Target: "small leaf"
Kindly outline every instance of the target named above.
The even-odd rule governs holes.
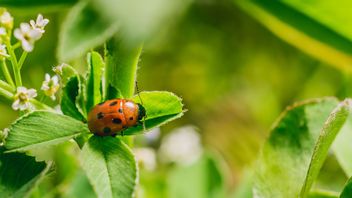
[[[136,162],[131,151],[120,139],[111,137],[104,137],[92,136],[83,148],[81,155],[82,166],[87,175],[89,180],[93,186],[93,188],[99,197],[109,198],[118,197],[132,197],[135,188],[137,176],[137,171]]]
[[[83,76],[79,75],[78,78],[78,85],[79,89],[78,90],[78,94],[75,101],[75,104],[80,113],[86,118],[87,112],[86,105],[87,101],[86,84],[86,80]]]
[[[5,147],[11,152],[18,151],[25,151],[36,148],[40,146],[47,146],[57,144],[66,141],[79,135],[83,133],[89,133],[89,130],[86,125],[79,121],[70,117],[50,112],[40,111],[35,111],[20,118],[14,123],[10,127],[9,135],[6,139]]]
[[[77,4],[72,9],[67,16],[62,26],[59,38],[58,56],[60,60],[68,61],[78,57],[82,55],[87,52],[87,51],[100,45],[110,38],[117,32],[118,28],[117,20],[110,20],[101,16],[97,9],[92,6],[89,1],[82,1]]]
[[[124,98],[129,98],[133,96],[135,86],[137,66],[142,49],[142,45],[133,48],[125,46],[121,40],[116,38],[109,40],[106,45],[105,53],[106,69],[105,67],[106,88],[112,87],[116,89]],[[107,89],[105,95],[111,97],[111,90]]]
[[[30,157],[20,153],[3,153],[4,148],[1,148],[0,159],[0,191],[1,197],[26,197],[28,194],[45,173],[47,171],[45,162],[36,162],[34,157]]]
[[[93,51],[87,55],[88,68],[87,87],[87,106],[86,108],[88,112],[94,105],[95,105],[101,102],[102,98],[101,89],[102,89],[101,84],[102,76],[102,72],[105,63],[99,53]]]
[[[83,121],[86,119],[78,109],[76,105],[76,99],[78,95],[79,89],[79,83],[78,78],[79,77],[75,76],[71,78],[70,79],[65,86],[62,91],[62,96],[60,105],[61,107],[61,109],[64,114],[81,121]]]
[[[339,197],[338,194],[339,193],[328,191],[316,191],[309,193],[308,198],[337,198]]]
[[[134,102],[141,103],[140,98],[142,99],[144,108],[145,108],[147,117],[144,124],[147,130],[163,125],[182,116],[184,111],[183,106],[181,99],[174,94],[170,92],[162,91],[153,91],[151,92],[141,92],[139,97],[138,95],[133,97],[132,99]],[[140,133],[144,130],[142,125],[138,125],[127,129],[122,133],[125,135],[134,135]]]
[[[70,79],[75,76],[79,75],[75,68],[72,67],[72,66],[65,64],[64,65],[63,63],[61,72],[60,74],[61,78],[61,82],[64,87]],[[58,72],[60,72],[59,70]]]
[[[308,172],[301,191],[301,197],[305,197],[308,193],[313,183],[317,177],[322,166],[327,156],[329,149],[337,134],[345,123],[350,113],[351,101],[347,100],[341,102],[337,108],[332,112],[324,125],[323,129],[319,136],[318,140],[314,148],[314,152],[310,161]]]
[[[340,196],[340,198],[348,198],[352,197],[352,176],[347,182],[345,185],[345,186]]]
[[[280,118],[273,129],[269,138],[263,148],[262,153],[258,161],[254,178],[254,183],[253,192],[256,197],[299,197],[301,189],[307,174],[310,161],[314,151],[314,148],[325,122],[334,108],[337,106],[338,102],[336,99],[328,98],[323,99],[319,99],[304,103],[288,108]]]

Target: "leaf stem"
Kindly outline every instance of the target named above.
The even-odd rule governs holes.
[[[1,70],[2,70],[6,80],[12,87],[15,87],[15,85],[10,73],[7,66],[5,58],[0,64],[1,64]]]
[[[17,86],[22,86],[22,81],[20,71],[18,65],[17,59],[11,44],[9,40],[7,40],[6,45],[8,51],[11,57],[10,59],[11,61],[14,74],[16,86],[19,87]]]
[[[20,71],[26,58],[28,54],[28,52],[24,51],[23,52],[18,63],[18,67]]]

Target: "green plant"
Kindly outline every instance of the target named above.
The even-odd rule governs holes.
[[[98,197],[132,197],[137,184],[137,165],[133,154],[130,148],[133,144],[133,136],[145,132],[142,125],[126,129],[123,137],[99,137],[91,134],[86,124],[87,114],[93,106],[103,101],[114,98],[129,98],[138,103],[142,99],[147,116],[144,122],[146,130],[163,125],[182,116],[184,111],[181,99],[172,93],[164,91],[141,91],[138,96],[134,96],[138,62],[142,46],[126,47],[119,38],[112,38],[105,44],[104,58],[98,53],[94,51],[87,54],[87,71],[83,76],[71,66],[66,64],[62,64],[54,68],[56,75],[52,77],[47,74],[41,88],[43,92],[43,99],[38,101],[34,99],[37,95],[36,90],[23,87],[21,73],[21,69],[28,53],[33,50],[35,42],[43,36],[45,26],[49,21],[40,15],[36,21],[21,24],[21,28],[14,31],[19,43],[11,44],[13,24],[13,17],[4,9],[0,9],[0,30],[4,32],[1,36],[1,43],[5,43],[0,50],[0,57],[2,61],[2,69],[7,81],[0,81],[0,95],[12,104],[13,109],[20,111],[21,116],[2,133],[3,146],[1,146],[0,163],[0,172],[5,173],[0,176],[0,192],[3,197],[20,197],[29,196],[35,186],[43,180],[50,179],[50,175],[60,173],[60,168],[64,168],[62,160],[53,160],[47,152],[55,152],[53,148],[72,144],[71,139],[80,147],[79,156],[82,165],[76,169],[84,171],[77,172],[84,181],[88,180]],[[62,113],[45,104],[45,97],[49,97],[55,101],[58,94]],[[22,45],[23,52],[19,60],[16,56],[15,50],[19,50]],[[7,62],[11,62],[14,82]],[[60,93],[58,87],[62,87]]]

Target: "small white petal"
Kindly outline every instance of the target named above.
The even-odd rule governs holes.
[[[29,98],[33,98],[37,96],[37,91],[34,89],[29,89],[27,92]]]
[[[45,81],[49,82],[50,80],[51,79],[49,74],[47,72],[45,75]]]
[[[12,107],[14,110],[18,110],[19,108],[20,100],[15,100],[12,105]]]
[[[56,75],[55,74],[52,78],[52,80],[55,86],[56,84],[57,86],[59,79],[57,75]]]
[[[29,32],[31,29],[30,25],[27,23],[21,23],[20,26],[22,32]]]
[[[17,93],[22,93],[27,92],[27,88],[26,88],[22,86],[21,87],[17,87]]]
[[[42,32],[40,30],[36,29],[32,29],[32,30],[28,32],[29,37],[34,40],[37,40],[41,38],[42,36]]]
[[[14,35],[17,39],[22,41],[23,39],[24,41],[24,37],[20,29],[19,30],[18,28],[14,30]]]
[[[25,51],[30,52],[33,50],[34,46],[33,44],[25,40],[22,40],[22,47]]]
[[[32,27],[33,28],[37,27],[36,26],[36,24],[34,20],[30,20],[30,24]]]

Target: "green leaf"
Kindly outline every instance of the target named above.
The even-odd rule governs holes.
[[[352,116],[348,116],[348,117],[345,124],[337,136],[332,146],[332,149],[335,155],[337,160],[344,171],[348,177],[352,177],[352,160],[350,151],[352,151],[352,146],[351,142],[352,138]]]
[[[126,47],[121,40],[115,38],[106,43],[105,56],[106,66],[105,70],[106,88],[112,87],[116,89],[124,98],[129,98],[133,96],[135,87],[137,66],[139,59],[140,53],[141,55],[142,46],[140,45],[136,47],[132,48]],[[111,90],[107,89],[105,95],[111,97]]]
[[[30,157],[20,153],[3,153],[4,148],[1,148],[0,161],[0,193],[2,198],[11,197],[17,197],[19,198],[24,197],[29,194],[32,189],[35,185],[47,171],[45,162],[36,162],[34,157]]]
[[[321,132],[318,139],[317,143],[315,145],[314,152],[311,159],[309,166],[308,172],[301,192],[301,197],[305,197],[308,193],[313,183],[317,177],[322,166],[327,156],[330,147],[336,136],[340,130],[344,125],[350,113],[351,105],[349,100],[345,100],[339,104],[337,108],[332,112],[324,125],[324,127]]]
[[[132,99],[134,102],[143,104],[144,108],[145,108],[147,117],[146,117],[144,125],[147,130],[156,127],[163,125],[182,116],[184,111],[183,108],[182,100],[171,92],[161,91],[152,91],[150,92],[142,92],[138,95],[133,97]],[[142,125],[137,125],[137,126],[129,128],[124,131],[124,135],[134,135],[140,133],[144,130]],[[139,100],[142,99],[143,103]]]
[[[351,1],[345,0],[341,1],[337,4],[333,2],[313,0],[311,1],[285,0],[280,1],[270,0],[248,0],[244,1],[238,0],[233,0],[237,5],[252,16],[280,38],[308,54],[314,57],[324,61],[340,69],[351,71],[350,63],[352,62],[352,32],[348,27],[352,20],[352,16],[348,8],[352,6]],[[346,25],[345,21],[348,21]]]
[[[81,158],[83,168],[98,197],[110,198],[117,197],[132,197],[136,185],[137,173],[136,161],[131,151],[120,139],[111,137],[104,137],[92,136],[82,149]]]
[[[313,154],[315,145],[325,122],[334,108],[338,105],[338,100],[331,98],[325,98],[323,99],[318,99],[295,105],[287,109],[277,122],[271,132],[271,134],[264,146],[258,161],[254,178],[254,195],[260,197],[299,197],[301,189],[306,177],[311,158]]]
[[[150,0],[146,1],[142,0],[131,0],[127,1],[121,0],[100,0],[98,1],[93,1],[94,6],[99,10],[104,11],[100,13],[107,18],[117,21],[121,24],[121,31],[119,31],[119,35],[126,40],[129,44],[133,44],[142,42],[153,36],[158,35],[159,31],[165,29],[169,25],[171,20],[176,21],[178,17],[182,15],[183,11],[185,11],[192,1],[192,0],[167,1],[163,0]]]
[[[168,178],[168,191],[169,193],[167,197],[172,198],[180,198],[178,197],[187,198],[201,197],[204,198],[221,198],[225,197],[225,192],[224,179],[219,166],[218,162],[209,154],[205,154],[196,162],[190,165],[186,166],[180,166],[172,170]]]
[[[117,21],[102,17],[98,10],[91,5],[89,1],[82,1],[77,4],[72,9],[67,16],[62,26],[61,31],[59,37],[58,56],[60,60],[66,61],[71,60],[78,57],[82,55],[91,49],[96,47],[102,44],[116,33],[118,29]]]
[[[72,77],[77,76],[79,75],[75,68],[71,66],[64,63],[63,65],[59,66],[60,68],[61,66],[61,70],[57,71],[54,70],[55,72],[61,76],[61,83],[64,87]]]
[[[41,146],[47,146],[57,144],[66,141],[75,137],[83,133],[89,133],[89,130],[86,125],[79,121],[70,117],[50,112],[40,111],[35,111],[20,118],[10,126],[9,136],[6,139],[5,147],[11,152],[18,151],[27,151],[31,149],[37,148]]]
[[[71,78],[70,79],[65,86],[62,91],[62,96],[60,105],[61,107],[61,109],[64,114],[81,121],[83,121],[86,119],[85,118],[81,112],[78,109],[76,105],[76,99],[79,93],[79,81],[77,76],[75,76]]]
[[[45,0],[0,0],[0,5],[6,7],[18,7],[22,8],[35,7],[41,7],[45,6],[46,7],[51,6],[55,6],[72,5],[78,1],[76,0],[49,0],[51,1]]]
[[[101,89],[102,89],[101,84],[102,76],[102,72],[105,63],[99,53],[93,51],[87,55],[88,68],[87,87],[87,108],[86,106],[87,111],[91,111],[89,110],[95,105],[101,102],[102,98]]]
[[[338,194],[339,193],[327,191],[315,191],[310,193],[309,192],[308,198],[337,198],[339,197]]]
[[[345,185],[343,190],[340,196],[340,198],[348,198],[352,197],[352,178],[350,178]]]

